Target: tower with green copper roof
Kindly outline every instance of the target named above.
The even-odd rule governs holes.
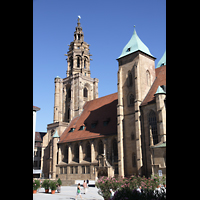
[[[164,65],[166,65],[166,49],[163,55],[157,64],[156,68],[158,68]]]
[[[118,105],[117,110],[118,122],[117,126],[118,130],[118,155],[119,163],[118,161],[119,176],[124,176],[125,173],[128,176],[134,174],[139,175],[141,174],[142,164],[141,139],[141,120],[140,105],[143,100],[148,92],[155,79],[155,57],[151,54],[149,49],[142,41],[137,34],[135,28],[132,36],[128,42],[124,47],[120,55],[117,59],[118,63]],[[132,134],[135,140],[130,139]],[[125,146],[122,144],[126,144]]]

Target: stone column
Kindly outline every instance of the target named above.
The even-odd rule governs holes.
[[[107,148],[106,147],[107,139],[105,139],[104,142],[103,147],[104,145],[104,154],[105,156],[103,161],[103,165],[106,166],[106,156]]]
[[[80,142],[79,145],[79,162],[80,164],[83,160],[83,155],[82,142]]]
[[[70,108],[70,114],[69,121],[71,121],[73,119],[74,115],[74,110],[75,102],[74,104],[75,98],[75,89],[74,91],[75,88],[74,83],[74,79],[72,79],[71,84],[71,93]]]
[[[95,160],[95,154],[94,143],[94,139],[91,143],[91,162],[92,164]]]
[[[123,104],[122,97],[123,99],[122,86],[122,70],[119,66],[118,77],[118,98],[117,113],[118,117],[117,118],[117,129],[118,135],[117,133],[118,139],[118,162],[119,176],[125,177],[124,176],[124,156],[123,139],[123,122],[124,118],[123,113]]]
[[[78,82],[78,115],[80,115],[83,109],[83,88],[84,88],[82,84],[82,81],[79,75]],[[89,99],[89,94],[90,92],[88,87],[88,89],[88,97]]]
[[[58,117],[58,121],[61,122],[63,121],[63,114],[62,109],[63,105],[62,107],[63,101],[63,82],[61,78],[60,79],[59,94],[59,106]]]
[[[58,138],[52,138],[53,142],[53,156],[52,171],[52,178],[55,179],[56,177],[56,171],[57,157],[57,146]]]
[[[135,123],[134,121],[135,127],[135,132],[136,138],[135,142],[136,146],[136,151],[137,167],[137,171],[136,173],[140,175],[142,174],[142,160],[141,143],[141,123],[140,119],[141,119],[140,107],[139,107],[143,99],[141,99],[141,88],[139,75],[140,73],[140,66],[134,66],[135,70],[135,88],[135,100],[134,104],[135,110]]]
[[[68,163],[71,163],[72,161],[72,146],[73,145],[69,144],[68,149]]]
[[[155,94],[156,98],[156,105],[158,116],[158,121],[157,119],[158,123],[157,124],[158,128],[159,132],[158,130],[160,141],[165,142],[166,142],[166,110],[164,100],[166,96],[166,93],[165,95],[163,90],[163,93],[161,93]]]
[[[54,79],[55,87],[54,102],[54,122],[58,122],[58,118],[59,106],[59,96],[60,86],[59,88],[60,84],[59,83],[60,79],[61,78],[57,77]]]
[[[99,98],[98,97],[98,84],[99,80],[96,78],[92,79],[94,80],[93,83],[93,99]]]
[[[106,157],[106,151],[107,151],[106,147],[107,139],[105,139],[104,142],[103,147],[104,145],[104,154]]]
[[[62,159],[61,146],[59,144],[58,153],[58,164]]]

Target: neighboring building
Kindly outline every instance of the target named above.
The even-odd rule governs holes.
[[[63,79],[57,76],[55,80],[54,122],[47,125],[47,133],[43,139],[44,153],[43,160],[43,171],[45,178],[60,178],[64,180],[89,179],[95,179],[100,176],[120,176],[143,175],[149,176],[153,173],[157,173],[161,169],[164,176],[166,173],[166,51],[155,69],[155,58],[150,52],[148,48],[140,39],[135,30],[130,40],[124,48],[119,58],[117,58],[119,67],[118,74],[118,92],[113,94],[98,98],[98,79],[90,77],[90,59],[89,46],[84,40],[84,36],[79,18],[74,34],[74,40],[69,46],[69,50],[66,55],[68,63],[67,73],[67,77]]]
[[[34,161],[34,152],[35,138],[35,134],[36,120],[36,112],[40,110],[40,108],[35,106],[33,106],[33,163]]]
[[[42,157],[43,143],[43,138],[46,133],[47,132],[35,132],[35,140],[34,151],[34,155],[33,172],[33,176],[34,178],[38,178],[42,176],[42,166],[41,164],[43,156]]]

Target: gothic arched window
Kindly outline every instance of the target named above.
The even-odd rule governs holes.
[[[88,96],[88,91],[86,87],[84,87],[83,94],[83,96],[87,98]]]
[[[129,94],[128,97],[128,106],[133,106],[134,104],[134,98],[133,94]]]
[[[67,98],[71,98],[71,89],[70,87],[67,91]]]
[[[84,61],[84,69],[86,69],[86,58]]]
[[[150,74],[150,73],[147,69],[146,74],[146,78],[148,87],[149,86],[151,85]]]
[[[158,143],[158,139],[157,126],[156,114],[152,109],[149,114],[149,130],[151,127],[151,131],[153,139],[153,143],[154,145]]]
[[[112,156],[114,156],[114,162],[118,162],[118,148],[117,141],[118,140],[114,139],[112,145]]]
[[[79,69],[80,65],[80,57],[78,55],[77,60],[77,66]]]

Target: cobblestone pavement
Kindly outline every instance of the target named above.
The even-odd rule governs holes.
[[[33,194],[33,200],[54,200],[52,199],[57,200],[75,200],[76,194],[77,186],[61,186],[61,193],[57,193],[57,191],[56,190],[55,194],[51,194],[51,192],[47,193],[46,194],[44,188],[39,188],[37,193],[35,194]],[[89,187],[86,194],[84,194],[84,190],[82,186],[81,189],[81,195],[84,200],[103,200],[104,198],[98,194],[98,189],[95,187]],[[77,200],[81,199],[79,195],[77,198]]]

